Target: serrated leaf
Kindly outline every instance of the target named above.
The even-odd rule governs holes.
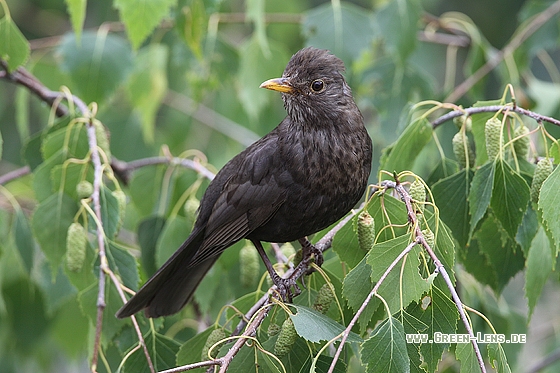
[[[407,352],[404,332],[404,328],[398,319],[389,316],[374,332],[374,334],[361,345],[361,360],[363,364],[367,365],[366,372],[374,373],[381,372],[390,372],[401,373],[410,371],[410,361]]]
[[[119,11],[120,17],[126,28],[127,35],[134,49],[137,49],[159,24],[169,13],[171,8],[176,2],[173,0],[115,0],[114,5]]]
[[[450,300],[448,296],[435,286],[432,286],[430,294],[431,298],[431,302],[428,307],[424,309],[418,304],[413,307],[409,310],[410,314],[418,319],[429,327],[425,332],[429,336],[433,336],[435,332],[440,332],[444,334],[451,334],[456,332],[457,328],[458,313],[455,304]],[[426,343],[419,346],[423,361],[426,365],[427,371],[435,371],[444,351],[448,350],[450,343]]]
[[[471,343],[458,343],[455,352],[456,357],[461,363],[461,373],[476,373],[480,372],[480,367],[474,351],[474,349]]]
[[[495,369],[497,373],[511,373],[511,370],[507,361],[507,358],[501,344],[493,343],[489,343],[487,346],[488,356],[490,360],[491,366]]]
[[[359,309],[366,298],[373,288],[374,285],[371,279],[371,268],[367,263],[365,258],[357,265],[344,277],[342,294],[346,299],[349,307],[355,312]],[[379,298],[373,297],[358,319],[361,333],[365,332],[372,316],[376,311],[380,304]]]
[[[154,142],[155,117],[167,90],[167,77],[166,72],[168,56],[168,50],[164,45],[156,44],[152,44],[144,48],[140,49],[135,59],[135,66],[130,78],[127,88],[128,95],[135,109],[140,115],[144,140],[148,143]]]
[[[392,149],[389,155],[381,161],[380,170],[385,170],[392,173],[394,170],[396,173],[409,169],[425,146],[429,143],[432,137],[433,130],[428,120],[424,119],[418,119],[411,123],[403,132],[396,142],[392,145]]]
[[[101,210],[101,217],[103,229],[105,235],[108,239],[112,239],[117,232],[120,217],[119,212],[119,204],[116,198],[112,194],[111,190],[104,186],[101,186],[99,194],[99,199]],[[95,222],[93,220],[89,223],[93,226],[95,226]]]
[[[163,370],[175,367],[176,357],[181,345],[174,340],[158,333],[152,330],[148,334],[143,336],[155,369],[158,372]],[[138,349],[129,356],[124,365],[124,370],[127,372],[146,373],[150,372],[143,349]]]
[[[496,164],[494,183],[491,200],[491,206],[496,216],[506,231],[512,239],[515,239],[517,231],[527,208],[530,197],[529,187],[524,179],[518,174],[505,162],[498,160]]]
[[[8,71],[11,72],[26,62],[30,54],[30,47],[27,40],[9,16],[4,15],[4,18],[0,19],[0,58],[6,62],[8,67]]]
[[[76,35],[76,39],[80,42],[81,35],[86,13],[87,0],[65,0],[66,6],[67,6],[67,10],[70,16],[71,21],[73,30]]]
[[[516,273],[523,269],[525,262],[522,251],[518,245],[512,240],[508,236],[497,220],[493,215],[489,215],[482,223],[480,227],[475,234],[474,238],[476,239],[478,248],[485,256],[492,269],[490,272],[482,275],[487,276],[490,274],[496,278],[496,284],[489,284],[499,293],[503,288]],[[482,268],[478,269],[483,272]]]
[[[442,179],[432,186],[432,191],[435,202],[439,209],[441,218],[451,230],[454,236],[462,247],[465,246],[468,240],[469,206],[469,196],[471,181],[473,177],[472,171],[463,169],[448,178]]]
[[[420,264],[418,257],[421,247],[416,246],[399,262],[385,278],[378,291],[379,295],[384,298],[391,313],[407,307],[409,303],[420,298],[422,294],[429,289],[429,283],[421,277],[418,268]],[[395,259],[409,244],[411,239],[410,235],[404,235],[373,246],[368,255],[366,260],[372,269],[372,280],[377,282]]]
[[[109,242],[109,245],[106,247],[108,260],[111,268],[119,275],[123,285],[134,290],[138,289],[139,277],[138,269],[136,259],[126,250],[118,246],[113,242]]]
[[[526,261],[525,290],[525,296],[528,300],[529,312],[529,319],[532,314],[543,289],[549,274],[552,272],[555,259],[555,249],[551,246],[550,241],[546,234],[542,225],[538,230],[531,244]]]
[[[529,205],[527,210],[524,216],[521,224],[518,230],[516,237],[516,241],[521,247],[526,258],[527,256],[533,240],[539,228],[539,224],[536,213],[532,206],[534,205]]]
[[[304,306],[292,304],[291,306],[296,309],[296,315],[290,315],[298,335],[311,342],[328,341],[340,334],[344,331],[345,327],[336,322],[332,319],[310,308]],[[346,342],[362,342],[362,339],[356,334],[351,332],[348,337]]]
[[[469,238],[471,238],[476,227],[485,214],[490,204],[494,181],[495,167],[495,163],[491,162],[488,162],[481,167],[476,171],[472,180],[471,189],[468,198],[469,206],[471,214],[470,225]]]
[[[104,102],[126,78],[132,66],[132,51],[124,39],[114,34],[108,34],[85,31],[78,46],[75,35],[71,34],[67,35],[63,38],[58,50],[61,57],[61,69],[68,74],[72,82],[72,88],[86,103],[93,102]]]
[[[404,310],[401,310],[399,317],[404,327],[404,331],[406,335],[422,333],[429,327],[421,321]],[[414,343],[410,343],[408,340],[406,345],[407,351],[410,361],[410,371],[416,373],[426,373],[421,367],[422,364],[419,347],[419,344]]]
[[[244,109],[252,119],[257,119],[261,111],[268,103],[275,93],[265,91],[259,87],[261,83],[268,79],[281,76],[282,72],[287,60],[289,59],[289,55],[280,44],[270,41],[269,45],[271,54],[267,56],[263,51],[261,46],[257,38],[253,37],[241,47],[240,56],[240,63],[238,76],[239,86],[239,97]],[[275,98],[279,100],[277,93]]]
[[[560,215],[560,196],[558,192],[560,189],[560,167],[557,166],[554,170],[543,183],[540,192],[538,204],[539,209],[542,210],[542,215],[547,225],[547,227],[553,236],[557,250],[560,246],[560,219],[558,218]]]
[[[32,229],[37,240],[50,263],[54,273],[56,273],[58,267],[66,251],[66,238],[68,228],[73,221],[75,215],[78,209],[76,203],[68,196],[63,193],[60,192],[53,194],[38,205],[32,217]]]

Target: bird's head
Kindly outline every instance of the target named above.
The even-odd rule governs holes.
[[[315,123],[320,124],[326,121],[338,121],[347,111],[349,106],[355,106],[350,89],[341,73],[345,70],[343,61],[327,51],[311,47],[307,47],[294,54],[290,60],[281,78],[270,79],[262,83],[260,87],[281,92],[285,107],[292,121],[296,123]]]

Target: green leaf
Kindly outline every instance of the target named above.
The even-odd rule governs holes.
[[[90,31],[84,31],[79,46],[74,34],[65,35],[58,49],[61,59],[61,69],[68,74],[73,84],[71,88],[87,103],[92,102],[104,102],[126,78],[132,66],[132,53],[128,44],[120,37],[114,34],[98,33]]]
[[[495,162],[488,162],[478,169],[475,173],[471,186],[471,190],[469,194],[468,199],[471,214],[470,225],[469,238],[472,237],[474,231],[477,225],[486,213],[491,201],[495,170]]]
[[[155,121],[157,112],[167,90],[167,77],[166,72],[168,56],[168,50],[164,45],[156,44],[152,44],[144,48],[140,49],[135,59],[135,66],[127,86],[128,95],[135,109],[139,113],[142,124],[142,131],[144,139],[147,143],[152,143],[154,139]]]
[[[152,330],[148,334],[144,336],[144,339],[148,348],[148,352],[152,360],[156,372],[175,367],[176,357],[181,345],[174,340],[158,333]],[[150,372],[143,349],[139,348],[129,356],[124,366],[124,370],[128,372],[144,373],[149,373]]]
[[[120,17],[126,28],[128,37],[134,49],[138,49],[141,44],[169,13],[172,6],[177,3],[173,0],[115,0],[114,5],[119,11]]]
[[[370,267],[365,258],[357,265],[344,277],[342,294],[346,299],[349,307],[355,312],[359,309],[366,298],[373,288],[374,285],[371,279],[372,268]],[[361,333],[365,332],[374,314],[381,303],[378,297],[373,297],[368,304],[358,319]]]
[[[138,226],[137,235],[138,243],[142,252],[141,259],[142,267],[148,276],[153,275],[156,271],[158,269],[156,265],[156,248],[157,242],[166,222],[165,218],[158,216],[152,216],[140,222]]]
[[[30,47],[27,40],[9,16],[5,15],[0,21],[0,58],[6,62],[8,67],[8,72],[13,72],[18,67],[24,64],[30,56]]]
[[[554,170],[543,183],[540,192],[538,204],[539,209],[542,210],[542,215],[547,225],[548,230],[550,231],[554,239],[557,249],[560,248],[560,197],[558,192],[560,189],[560,167],[557,166]]]
[[[176,216],[168,219],[165,226],[162,231],[157,244],[155,258],[158,267],[164,264],[167,260],[187,238],[192,227],[184,216]]]
[[[123,284],[127,287],[134,290],[138,288],[139,278],[138,268],[136,260],[128,251],[118,246],[113,242],[109,242],[106,248],[107,250],[107,255],[110,266],[120,277]]]
[[[54,273],[61,262],[66,250],[66,238],[68,228],[73,221],[74,217],[78,210],[76,203],[68,196],[61,192],[53,194],[38,205],[33,215],[32,222],[32,227],[35,236],[50,263]]]
[[[33,235],[28,221],[22,210],[18,208],[16,211],[13,224],[13,233],[18,251],[24,266],[24,267],[29,275],[33,267],[34,259],[34,244]]]
[[[111,190],[104,186],[103,185],[100,189],[99,197],[100,201],[101,213],[101,217],[103,229],[105,235],[108,239],[112,239],[117,232],[120,217],[119,214],[119,205],[117,200],[112,194]],[[95,222],[93,220],[90,222],[91,226],[95,226]]]
[[[81,35],[86,13],[87,0],[65,0],[66,6],[67,6],[67,10],[70,16],[71,21],[73,30],[76,35],[76,39],[80,42]]]
[[[422,333],[429,327],[421,321],[404,310],[401,310],[400,316],[399,318],[403,324],[404,330],[406,335]],[[406,345],[407,351],[410,361],[410,371],[416,373],[426,373],[421,367],[422,364],[419,347],[420,344],[412,343],[408,340]]]
[[[280,44],[270,41],[269,45],[271,53],[267,56],[263,51],[258,39],[253,36],[249,41],[242,45],[240,52],[240,63],[238,75],[239,89],[239,98],[247,114],[255,121],[262,110],[270,101],[273,95],[279,103],[280,99],[276,92],[266,92],[259,87],[261,83],[268,79],[276,77],[280,77],[287,61],[289,59],[289,55]]]
[[[328,341],[340,334],[344,331],[345,327],[336,322],[332,319],[310,308],[304,306],[292,304],[291,306],[296,308],[296,315],[290,315],[298,335],[311,342]],[[362,339],[356,334],[351,332],[347,338],[347,342],[362,342]]]
[[[433,130],[428,120],[424,119],[419,119],[412,122],[403,132],[397,141],[392,145],[392,149],[390,153],[385,159],[381,161],[380,170],[385,170],[389,172],[399,172],[410,169],[411,167],[423,148],[428,144],[432,137]]]
[[[482,223],[474,236],[477,242],[477,246],[481,253],[483,253],[492,269],[490,272],[485,274],[482,268],[476,269],[482,271],[483,276],[487,276],[490,274],[495,277],[496,283],[490,284],[496,291],[500,291],[516,273],[523,269],[525,263],[525,259],[520,248],[507,234],[493,215],[489,215]]]
[[[123,302],[113,284],[108,281],[105,288],[105,301],[106,305],[103,314],[101,340],[102,342],[102,346],[106,347],[126,323],[121,320],[117,319],[115,315],[122,305]],[[79,292],[78,299],[82,313],[89,318],[91,325],[97,325],[97,305],[99,289],[98,283],[94,282],[87,288]]]
[[[49,269],[47,262],[43,262],[40,266],[40,270],[36,278],[37,283],[41,287],[44,297],[47,314],[51,316],[71,298],[75,298],[77,291],[75,287],[70,282],[60,267],[54,277]]]
[[[539,299],[549,274],[552,272],[554,263],[556,259],[556,251],[551,245],[551,243],[542,225],[538,230],[533,240],[528,253],[526,264],[527,268],[525,278],[525,296],[528,300],[529,312],[529,318],[530,318]]]
[[[202,350],[205,344],[208,337],[214,328],[211,327],[196,335],[185,342],[179,349],[176,355],[176,365],[178,366],[192,364],[200,361]]]
[[[457,173],[449,177],[442,179],[432,186],[432,191],[435,202],[439,209],[441,218],[451,230],[461,247],[465,246],[468,240],[469,216],[469,191],[473,175],[471,170],[462,169]]]
[[[340,4],[327,3],[316,7],[310,10],[305,14],[302,29],[302,33],[306,39],[307,45],[311,45],[319,48],[328,49],[348,64],[355,59],[367,48],[373,40],[375,32],[371,21],[372,13],[368,10],[346,2],[340,2]]]
[[[162,180],[166,167],[162,166],[157,166],[155,167],[145,167],[135,171],[129,185],[129,190],[131,199],[141,217],[150,215],[158,209],[156,205],[159,201],[161,191],[160,188]]]
[[[487,346],[488,356],[490,360],[491,366],[495,369],[497,373],[511,373],[511,370],[507,361],[507,358],[501,344],[493,343],[489,343]]]
[[[407,352],[403,326],[398,319],[389,316],[374,332],[372,336],[362,344],[360,350],[362,363],[367,365],[366,372],[376,373],[377,372],[393,372],[398,373],[410,371],[410,361]]]
[[[375,221],[376,229],[379,233],[378,238],[378,242],[382,242],[403,234],[406,232],[406,228],[393,227],[390,229],[381,229],[389,224],[401,224],[407,221],[406,208],[402,202],[386,194],[374,196],[368,204],[367,209]],[[342,261],[343,261],[351,268],[361,261],[367,252],[360,250],[357,239],[356,227],[359,211],[352,220],[352,224],[348,223],[335,235],[332,246],[334,250]]]
[[[517,231],[527,208],[530,197],[529,187],[524,179],[518,174],[505,162],[498,160],[496,164],[494,184],[491,200],[491,205],[494,212],[504,228],[511,238],[515,239]]]
[[[430,286],[427,280],[421,277],[418,269],[420,262],[418,257],[421,250],[421,246],[416,246],[403,258],[404,262],[400,261],[387,276],[379,288],[378,294],[384,298],[391,313],[406,307],[413,301],[420,299],[421,295],[427,291]],[[372,280],[377,282],[390,265],[410,243],[412,238],[407,234],[379,244],[375,244],[369,253],[366,260],[372,269]]]
[[[389,2],[381,9],[375,13],[373,24],[376,28],[377,34],[381,36],[390,51],[399,58],[400,62],[404,62],[415,49],[418,27],[417,23],[420,17],[421,9],[419,2],[416,0],[401,1]]]
[[[524,216],[521,224],[518,230],[516,237],[516,241],[521,247],[526,258],[527,256],[533,240],[539,228],[539,222],[537,218],[537,214],[533,208],[533,205],[529,205],[529,206]]]
[[[409,309],[409,313],[427,325],[428,329],[424,332],[433,337],[435,332],[440,332],[444,334],[451,334],[456,332],[457,328],[458,313],[455,305],[437,286],[432,286],[430,294],[431,298],[431,302],[428,306],[423,308],[419,303]],[[435,371],[444,351],[448,350],[450,343],[425,343],[420,346],[420,350],[425,367],[426,371]]]
[[[474,351],[474,349],[471,343],[458,343],[455,352],[456,357],[461,363],[461,373],[476,373],[480,372],[480,367]]]

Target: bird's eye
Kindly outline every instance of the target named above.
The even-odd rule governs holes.
[[[311,88],[313,92],[317,93],[321,92],[325,89],[325,85],[323,81],[324,80],[316,79],[318,80],[314,80],[311,84]]]

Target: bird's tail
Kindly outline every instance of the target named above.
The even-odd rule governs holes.
[[[143,309],[145,310],[145,316],[153,318],[176,313],[189,301],[200,282],[219,256],[213,256],[193,266],[189,265],[200,247],[204,237],[204,230],[192,233],[189,237],[181,246],[167,261],[121,309],[116,314],[117,319],[130,316]]]

